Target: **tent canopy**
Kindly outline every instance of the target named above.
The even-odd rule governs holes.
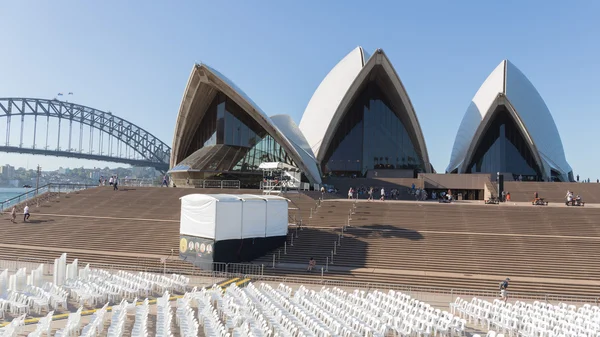
[[[264,162],[259,165],[259,169],[264,170],[274,170],[293,171],[298,171],[300,170],[296,167],[282,162]]]
[[[181,198],[181,209],[180,234],[212,239],[216,241],[277,236],[287,235],[288,225],[288,199],[276,196],[238,195],[218,194],[190,194]]]

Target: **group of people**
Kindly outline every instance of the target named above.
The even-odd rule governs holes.
[[[348,191],[348,199],[352,199],[357,198],[358,200],[359,193],[352,187],[350,187]],[[375,189],[371,186],[367,191],[368,196],[367,201],[373,201],[374,199]],[[382,201],[385,201],[386,196],[386,192],[384,187],[383,186],[380,190],[380,198],[378,198]]]
[[[565,197],[567,206],[571,205],[572,206],[577,206],[582,204],[582,200],[579,194],[575,196],[573,192],[568,190],[566,195]]]
[[[23,222],[27,222],[27,221],[30,217],[30,215],[29,206],[26,204],[23,210],[23,213],[24,217]],[[17,213],[16,206],[13,206],[11,212],[11,221],[12,223],[16,223],[16,219]]]
[[[115,176],[111,176],[108,180],[109,186],[113,186],[113,190],[118,190],[118,187],[119,179],[117,175],[113,175]],[[107,179],[102,176],[100,176],[99,181],[99,186],[106,186]]]

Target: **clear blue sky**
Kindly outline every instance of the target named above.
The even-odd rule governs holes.
[[[441,172],[447,166],[453,141],[462,116],[478,87],[501,60],[507,57],[528,76],[548,104],[561,134],[568,160],[576,174],[594,179],[600,176],[600,158],[594,154],[597,147],[599,121],[597,98],[599,91],[600,61],[600,1],[260,1],[72,1],[0,1],[0,97],[18,96],[52,98],[58,92],[74,91],[72,101],[116,114],[145,128],[170,145],[181,97],[194,62],[205,62],[227,75],[270,115],[288,113],[298,122],[313,92],[326,74],[341,58],[359,44],[369,51],[382,47],[392,61],[410,96],[421,124],[434,167]],[[98,163],[49,157],[32,157],[0,153],[0,164],[9,163],[19,166],[41,164],[45,167],[107,165]],[[0,130],[0,141],[4,140],[4,130]]]

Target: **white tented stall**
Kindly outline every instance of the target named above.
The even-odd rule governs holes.
[[[267,213],[267,203],[265,199],[259,196],[253,195],[238,195],[243,201],[241,234],[242,238],[254,238],[265,237],[265,230],[268,216]]]
[[[288,225],[288,202],[286,198],[275,196],[265,195],[261,196],[253,195],[201,194],[190,194],[181,198],[181,209],[180,234],[211,239],[216,241],[279,236],[287,235]]]
[[[222,263],[235,263],[251,261],[275,249],[284,245],[288,229],[288,200],[278,196],[236,195],[220,194],[191,194],[181,197],[180,245],[180,258],[201,268],[206,268],[215,262]]]
[[[181,198],[181,209],[180,234],[212,239],[216,241],[235,239],[241,239],[242,209],[242,202],[239,197],[233,195],[219,194],[210,195],[208,194],[190,194]]]
[[[263,195],[261,197],[267,200],[267,217],[265,229],[265,235],[266,237],[287,235],[288,227],[289,224],[288,219],[288,200],[282,197],[270,195]]]

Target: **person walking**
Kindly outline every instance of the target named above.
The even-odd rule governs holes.
[[[507,289],[509,285],[510,278],[506,278],[503,282],[500,283],[500,294],[501,298],[505,303],[508,299],[508,291]]]
[[[12,223],[16,223],[16,206],[13,206],[12,210],[11,211],[11,221]]]
[[[24,208],[24,212],[23,210],[24,216],[24,222],[28,222],[26,221],[28,220],[30,216],[29,209],[29,208],[27,204]]]
[[[118,190],[118,176],[114,176],[113,185],[113,190]]]

